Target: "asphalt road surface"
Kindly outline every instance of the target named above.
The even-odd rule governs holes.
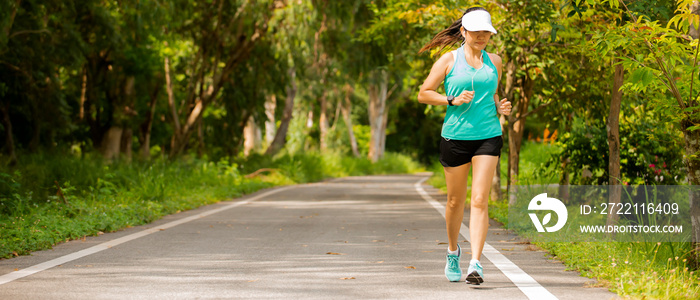
[[[446,196],[422,183],[427,175],[343,177],[325,182],[265,190],[237,199],[166,217],[151,224],[58,245],[52,250],[36,252],[32,255],[0,261],[0,299],[245,299],[268,298],[375,299],[452,299],[456,297],[474,299],[608,299],[618,297],[597,285],[595,280],[582,277],[576,272],[566,270],[565,266],[492,221],[482,262],[486,281],[480,286],[468,285],[463,282],[448,282],[444,275],[446,240],[443,212]],[[468,229],[464,226],[462,267],[465,271],[469,261]],[[469,224],[467,211],[464,224]]]

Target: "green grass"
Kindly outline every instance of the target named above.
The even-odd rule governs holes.
[[[585,276],[598,279],[601,285],[627,298],[652,299],[700,299],[700,278],[699,271],[690,269],[686,258],[691,248],[690,243],[634,243],[612,242],[547,242],[540,236],[528,236],[531,242],[547,251],[554,257],[560,260],[570,269],[579,271]],[[537,176],[538,170],[555,150],[555,146],[532,143],[525,143],[521,151],[520,162],[520,174],[519,183],[524,184],[538,184],[557,183],[559,178],[541,178]],[[489,216],[508,227],[508,203],[503,199],[492,200],[489,205]],[[446,192],[444,175],[441,164],[437,163],[430,168],[433,174],[428,183]],[[501,159],[502,182],[506,183],[507,161]]]
[[[306,153],[298,155],[281,155],[277,157],[253,156],[246,159],[221,160],[216,162],[186,158],[175,162],[163,161],[106,164],[99,158],[75,158],[68,156],[37,155],[22,157],[20,167],[0,170],[0,257],[7,258],[49,248],[62,242],[148,223],[167,215],[237,197],[268,187],[318,181],[340,176],[397,173],[410,173],[423,171],[420,165],[404,155],[387,153],[383,159],[375,164],[364,158],[352,158],[329,154]],[[252,177],[244,176],[262,168],[271,169]],[[57,195],[59,185],[62,196]]]

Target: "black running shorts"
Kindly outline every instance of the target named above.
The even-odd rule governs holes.
[[[440,140],[440,163],[445,167],[457,167],[471,162],[473,157],[479,155],[496,156],[500,157],[501,150],[503,145],[503,141],[502,136],[495,137],[483,140],[448,140],[443,137]]]

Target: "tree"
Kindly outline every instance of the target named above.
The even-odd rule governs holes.
[[[173,15],[179,20],[184,20],[174,24],[172,31],[183,37],[192,39],[195,49],[194,58],[186,70],[182,70],[188,79],[183,96],[184,103],[181,107],[185,112],[182,124],[179,128],[175,128],[170,151],[170,156],[176,156],[182,153],[189,142],[190,137],[208,107],[217,102],[225,85],[230,82],[234,70],[249,57],[255,46],[267,32],[268,24],[275,9],[283,7],[284,3],[277,1],[244,1],[240,4],[223,1],[215,1],[210,5],[196,5],[195,1],[187,0],[182,0],[176,3]]]
[[[694,185],[700,185],[700,125],[699,96],[695,84],[698,71],[698,40],[686,36],[690,26],[700,25],[699,17],[690,10],[695,1],[678,1],[677,14],[664,26],[657,20],[653,20],[644,15],[633,12],[624,1],[609,1],[611,7],[621,7],[632,21],[614,30],[597,34],[598,48],[604,55],[613,55],[621,60],[621,64],[632,72],[628,81],[623,85],[622,90],[638,93],[655,94],[660,96],[652,98],[658,105],[655,109],[664,114],[674,117],[684,135],[686,164],[690,183]],[[696,244],[694,258],[696,262],[700,261],[700,253],[698,249],[700,241],[700,191],[694,189],[690,196],[690,212],[693,229],[693,240]],[[628,53],[614,52],[614,49],[624,46]]]

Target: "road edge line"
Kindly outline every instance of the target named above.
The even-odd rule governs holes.
[[[487,243],[484,243],[483,255],[490,261],[512,282],[530,299],[559,299],[541,285],[533,278],[516,265],[496,249]],[[429,178],[425,177],[414,184],[415,188],[419,195],[441,214],[445,218],[445,207],[429,195],[421,185]],[[460,230],[460,233],[466,240],[470,242],[469,228],[462,222]]]
[[[245,200],[240,201],[198,214],[173,221],[167,223],[153,228],[147,229],[96,245],[86,249],[66,255],[13,272],[5,274],[0,276],[0,285],[6,284],[11,282],[46,270],[54,267],[80,258],[106,250],[118,245],[170,228],[221,212],[226,210],[250,203],[267,196],[292,188],[294,186],[286,186],[262,193]]]

